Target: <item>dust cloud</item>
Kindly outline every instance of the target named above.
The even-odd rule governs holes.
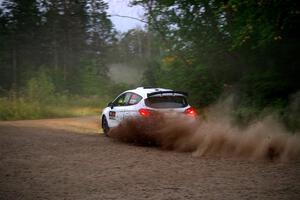
[[[114,63],[116,64],[111,64],[108,66],[109,72],[109,76],[114,82],[118,83],[137,84],[142,78],[144,71],[145,71],[145,67],[119,63]]]
[[[262,160],[286,162],[296,162],[300,161],[300,140],[299,133],[291,134],[278,122],[271,116],[265,117],[264,119],[254,122],[245,129],[233,124],[230,115],[231,107],[226,103],[219,103],[210,108],[204,117],[200,115],[197,119],[179,114],[157,114],[147,118],[133,118],[124,120],[118,127],[111,129],[110,136],[115,139],[123,142],[132,143],[136,145],[147,146],[156,146],[168,150],[173,150],[183,152],[191,152],[193,156],[200,157],[205,156],[237,158],[255,160]]]

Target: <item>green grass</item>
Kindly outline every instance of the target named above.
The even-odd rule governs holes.
[[[73,117],[93,115],[100,114],[101,110],[106,104],[108,98],[102,98],[98,96],[87,97],[73,96],[57,96],[49,98],[47,101],[40,102],[30,99],[23,97],[12,99],[6,98],[4,97],[0,98],[0,120],[10,120],[33,119],[52,118]]]

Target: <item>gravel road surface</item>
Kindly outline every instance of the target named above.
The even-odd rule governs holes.
[[[300,163],[277,163],[236,159],[230,159],[206,157],[194,157],[189,153],[181,153],[170,151],[165,151],[155,148],[136,146],[118,142],[103,136],[99,131],[98,122],[96,117],[20,121],[10,122],[0,122],[0,200],[35,199],[67,199],[74,200],[81,199],[85,200],[94,199],[115,199],[130,200],[151,199],[155,200],[166,199],[271,199],[300,199]]]

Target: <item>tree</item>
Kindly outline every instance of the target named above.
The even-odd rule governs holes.
[[[76,0],[72,1],[68,0],[30,0],[26,1],[20,0],[5,0],[0,9],[0,23],[1,27],[0,34],[0,52],[1,56],[0,63],[1,76],[0,83],[0,87],[8,90],[15,85],[20,87],[24,86],[26,82],[34,76],[34,72],[41,69],[47,70],[52,77],[56,89],[60,92],[67,91],[74,93],[78,93],[82,91],[80,81],[82,68],[93,66],[99,78],[105,78],[107,72],[106,68],[107,58],[114,39],[114,33],[112,25],[106,13],[107,4],[100,0]]]
[[[201,95],[208,95],[212,90],[219,94],[223,91],[219,89],[223,85],[234,85],[238,88],[244,102],[250,102],[263,107],[279,101],[288,101],[289,95],[299,90],[300,85],[296,74],[299,74],[299,58],[296,54],[299,50],[299,2],[294,0],[258,1],[253,0],[247,1],[230,0],[226,1],[201,0],[197,1],[185,1],[166,0],[162,1],[152,0],[135,0],[134,3],[144,6],[149,23],[154,30],[158,32],[165,44],[164,55],[161,60],[169,60],[167,74],[175,74],[180,67],[182,73],[188,75],[189,79],[183,80],[175,76],[171,82],[180,82],[190,90],[194,88],[204,89],[201,80],[205,80],[211,85],[216,85],[214,89],[210,88]],[[165,64],[161,61],[160,76],[166,69]],[[161,83],[165,83],[168,77],[160,77]],[[205,73],[198,71],[199,66],[204,67]],[[262,97],[264,101],[256,101],[258,96]]]
[[[90,65],[94,66],[96,73],[101,77],[106,77],[108,72],[107,67],[108,60],[111,53],[112,47],[116,41],[115,36],[116,33],[114,32],[112,23],[108,17],[106,10],[108,9],[108,5],[104,1],[94,0],[87,0],[87,8],[88,19],[86,28],[87,34],[87,42],[88,44],[87,53]]]
[[[38,27],[40,26],[41,20],[40,14],[36,4],[35,0],[21,1],[23,0],[7,0],[2,3],[3,7],[2,10],[2,14],[0,15],[2,24],[1,38],[5,38],[3,41],[2,49],[2,53],[3,57],[1,68],[3,67],[6,68],[5,73],[7,77],[10,77],[10,79],[6,79],[8,82],[5,89],[8,89],[10,87],[18,87],[19,85],[24,83],[20,78],[24,72],[26,67],[31,66],[35,66],[39,61],[39,56],[31,57],[32,54],[39,55],[38,43],[35,39],[38,35]]]

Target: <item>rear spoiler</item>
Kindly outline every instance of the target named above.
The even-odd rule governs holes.
[[[172,95],[176,94],[180,94],[183,95],[187,97],[188,95],[188,93],[180,91],[158,91],[156,92],[149,93],[148,92],[147,97],[155,96],[153,95],[157,95],[161,94],[159,95],[166,94],[174,94]]]

